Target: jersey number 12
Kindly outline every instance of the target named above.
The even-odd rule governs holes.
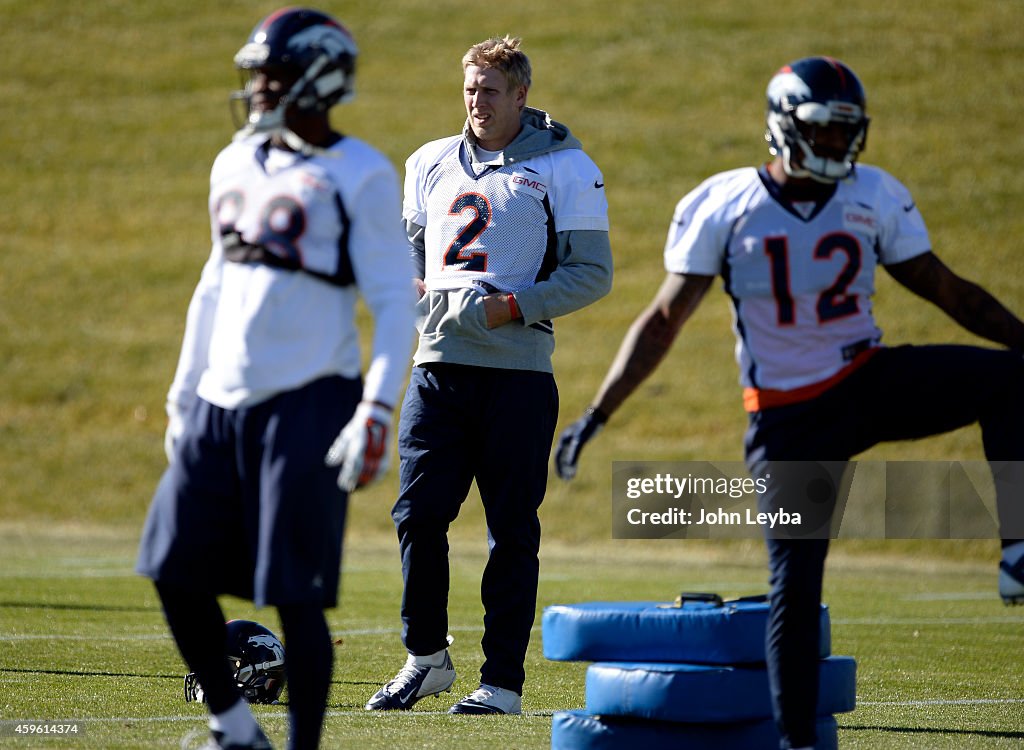
[[[814,249],[813,256],[814,260],[830,260],[837,251],[846,256],[846,263],[830,285],[819,294],[816,306],[818,320],[820,324],[857,313],[859,309],[858,295],[846,293],[860,271],[862,262],[860,245],[854,237],[844,233],[834,233],[823,236]],[[765,251],[771,262],[771,275],[773,295],[776,301],[778,325],[793,325],[796,321],[796,310],[791,288],[789,272],[789,249],[787,237],[783,236],[765,238]]]

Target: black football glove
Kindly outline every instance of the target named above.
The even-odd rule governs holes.
[[[585,412],[583,416],[564,430],[559,437],[554,460],[556,472],[560,478],[567,481],[573,479],[577,472],[577,464],[582,447],[598,433],[608,419],[607,415],[590,406]]]

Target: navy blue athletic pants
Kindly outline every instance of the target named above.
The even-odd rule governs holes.
[[[152,501],[140,544],[136,571],[154,579],[170,629],[187,667],[198,675],[213,714],[226,710],[238,699],[224,651],[225,636],[224,617],[216,596],[226,593],[253,600],[258,606],[277,606],[286,650],[290,725],[289,750],[318,748],[333,665],[333,650],[323,609],[337,604],[343,536],[348,496],[336,486],[337,469],[324,466],[326,451],[353,413],[362,393],[361,380],[328,376],[249,407],[227,410],[199,399],[190,413],[173,460],[165,471]]]
[[[329,376],[248,407],[226,410],[199,399],[189,414],[173,460],[167,468],[154,494],[140,544],[136,571],[155,580],[206,593],[229,594],[253,600],[257,606],[311,603],[330,608],[336,605],[344,529],[348,496],[336,486],[337,470],[324,464],[326,452],[354,411],[363,389],[360,380]]]
[[[540,526],[538,510],[545,493],[550,450],[558,413],[557,389],[550,373],[435,363],[413,368],[399,421],[400,493],[392,512],[400,544],[404,587],[401,613],[403,643],[411,654],[427,655],[447,647],[449,572],[447,533],[475,479],[485,511],[490,552],[480,585],[484,619],[482,682],[521,693],[525,678],[524,661],[535,616],[539,567]]]
[[[833,388],[813,400],[751,413],[745,446],[747,467],[755,477],[770,473],[770,462],[836,462],[830,469],[837,472],[846,460],[880,442],[923,438],[975,423],[980,424],[985,455],[990,462],[1021,462],[1024,455],[1024,358],[1013,352],[966,346],[936,345],[885,348]],[[819,612],[828,539],[767,539],[771,592],[769,622],[766,637],[768,666],[775,719],[782,735],[782,748],[809,746],[815,743],[814,716],[818,690]],[[1023,497],[996,497],[1003,517],[1010,507],[1018,514]],[[780,505],[779,497],[760,497],[762,508]]]

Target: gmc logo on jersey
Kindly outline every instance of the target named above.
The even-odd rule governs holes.
[[[522,175],[516,174],[511,177],[512,184],[517,185],[522,185],[542,192],[546,192],[547,186],[543,183],[542,183],[537,180],[532,180]]]
[[[876,228],[876,221],[874,216],[848,211],[844,213],[844,223],[847,228],[865,228],[873,230]]]

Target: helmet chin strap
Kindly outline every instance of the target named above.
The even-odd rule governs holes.
[[[282,128],[275,133],[280,135],[282,141],[291,149],[308,157],[317,156],[327,156],[336,157],[336,153],[322,147],[311,144],[293,131],[287,128]]]
[[[272,134],[284,129],[284,111],[288,103],[283,99],[275,109],[268,112],[250,112],[248,120],[244,126],[235,133],[234,140],[238,140],[260,133]]]
[[[291,150],[308,157],[317,156],[337,156],[334,152],[308,142],[295,132],[284,125],[282,116],[278,114],[281,110],[281,106],[268,113],[261,113],[260,117],[248,123],[234,134],[233,140],[239,141],[257,134],[265,135],[272,139],[278,140]]]
[[[796,178],[809,178],[824,184],[833,184],[849,175],[851,170],[845,164],[817,156],[809,146],[801,140],[797,142],[802,152],[801,167],[794,166],[792,159],[793,153],[788,144],[783,146],[783,166],[787,175]],[[820,167],[816,172],[807,168],[808,162]],[[836,174],[831,174],[830,165],[836,165]]]
[[[277,139],[291,150],[308,157],[318,156],[337,157],[336,152],[310,143],[282,124],[269,126],[264,122],[248,124],[236,133],[233,140],[242,140],[256,134],[263,134],[273,139]]]

